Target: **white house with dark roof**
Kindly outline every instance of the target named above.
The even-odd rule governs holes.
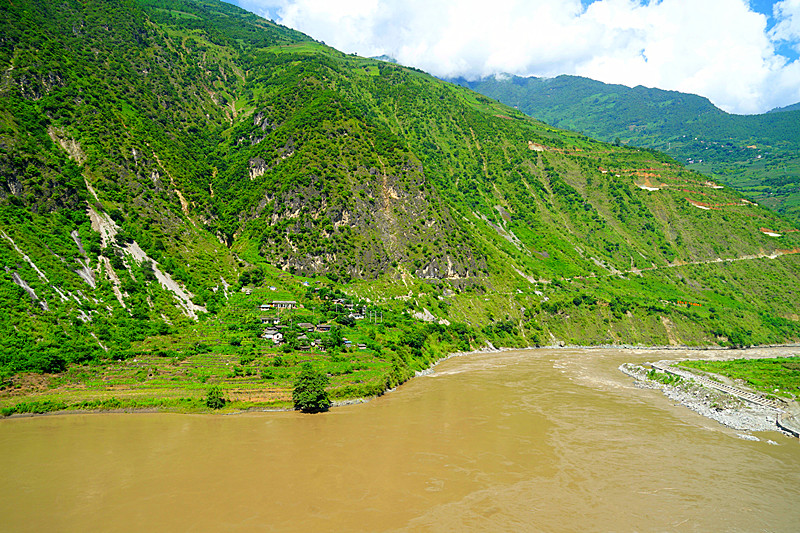
[[[283,334],[276,328],[268,328],[263,331],[262,338],[268,340],[272,340],[276,344],[280,344],[283,340]]]

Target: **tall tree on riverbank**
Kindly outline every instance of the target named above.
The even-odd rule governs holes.
[[[325,389],[329,382],[328,375],[314,369],[311,363],[304,363],[295,383],[293,391],[293,401],[295,409],[305,412],[321,412],[326,411],[331,407],[331,402],[327,392]]]
[[[223,394],[222,390],[220,386],[217,385],[212,387],[207,391],[206,402],[206,406],[212,409],[220,409],[225,406],[226,400]]]

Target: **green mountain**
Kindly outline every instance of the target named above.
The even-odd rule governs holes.
[[[0,5],[0,170],[0,297],[5,315],[0,323],[1,408],[6,413],[67,408],[148,406],[197,409],[211,384],[237,407],[290,404],[292,382],[308,360],[330,376],[333,398],[380,394],[447,353],[494,344],[508,346],[561,343],[717,344],[726,346],[800,339],[798,305],[800,233],[794,225],[656,151],[611,145],[554,128],[479,94],[400,65],[348,55],[225,3],[209,0],[149,0],[104,2],[17,0]],[[277,321],[282,328],[264,335]]]
[[[783,112],[800,110],[800,102],[791,105],[778,108],[775,108],[767,112],[770,113]]]
[[[751,199],[798,222],[800,218],[800,114],[796,105],[760,115],[731,115],[717,108],[707,99],[694,95],[639,86],[632,88],[620,85],[611,85],[581,77],[564,75],[553,78],[491,77],[476,81],[453,80],[458,83],[516,108],[554,126],[579,131],[596,138],[664,151],[689,167],[735,188]]]

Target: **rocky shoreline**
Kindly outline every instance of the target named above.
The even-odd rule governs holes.
[[[678,403],[706,417],[714,420],[732,429],[740,431],[783,431],[777,426],[778,410],[749,404],[737,398],[719,391],[713,390],[696,383],[684,380],[674,385],[666,384],[652,380],[647,377],[649,370],[641,366],[630,363],[620,365],[619,370],[636,380],[635,386],[640,388],[653,389],[661,389],[665,396]],[[753,440],[758,438],[751,435],[738,435],[742,438]]]

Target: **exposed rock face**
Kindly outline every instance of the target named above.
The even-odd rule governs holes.
[[[53,141],[64,149],[72,160],[79,164],[83,164],[86,160],[86,156],[81,147],[80,143],[74,139],[67,136],[63,131],[55,129],[52,126],[48,128],[48,134]]]
[[[22,279],[17,272],[11,270],[6,267],[6,271],[11,272],[13,282],[27,292],[31,299],[35,301],[39,301],[39,298],[36,294],[33,288],[31,288],[29,284]]]
[[[182,308],[186,315],[192,318],[197,318],[197,312],[207,312],[206,308],[192,302],[193,294],[179,285],[168,273],[162,271],[156,262],[145,253],[135,241],[126,246],[125,250],[138,264],[147,261],[152,264],[153,273],[160,284],[166,289],[172,292],[179,306]]]
[[[73,230],[70,234],[70,235],[75,242],[77,247],[81,254],[85,256],[87,255],[85,250],[83,247],[78,230]]]
[[[314,186],[264,199],[260,208],[273,204],[270,226],[285,227],[287,233],[264,243],[261,252],[282,267],[305,274],[320,273],[333,269],[354,278],[373,278],[389,270],[393,261],[401,262],[420,261],[415,273],[419,277],[438,279],[470,277],[483,266],[469,247],[450,244],[458,238],[458,231],[447,210],[439,209],[429,226],[418,222],[434,211],[429,197],[399,183],[400,177],[384,176],[377,182],[359,184],[358,192],[350,197],[349,201],[332,203],[323,191]],[[315,235],[310,243],[302,236],[308,233]],[[433,246],[434,240],[440,242],[438,249]]]
[[[251,180],[261,176],[269,169],[264,159],[260,158],[254,158],[249,161],[249,175]]]
[[[96,288],[96,283],[94,273],[90,267],[82,260],[78,260],[81,266],[82,267],[73,271],[80,276],[92,289]]]

